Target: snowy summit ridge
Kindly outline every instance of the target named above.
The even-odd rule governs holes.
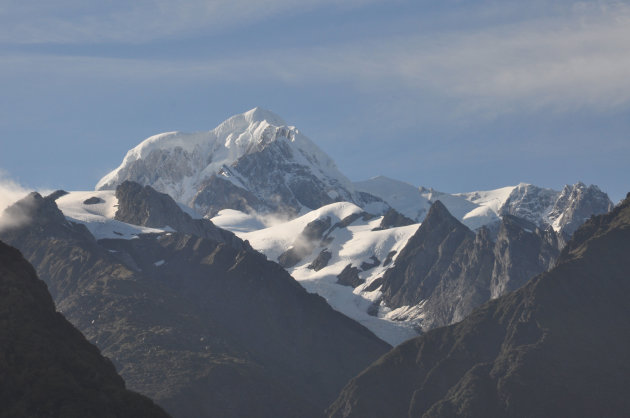
[[[198,209],[204,214],[213,214],[222,209],[230,208],[245,211],[279,211],[294,215],[305,209],[312,209],[337,201],[349,201],[359,204],[366,204],[364,193],[357,193],[349,180],[338,170],[334,161],[323,152],[294,126],[290,126],[279,116],[270,111],[257,107],[244,113],[232,116],[211,131],[194,133],[170,132],[149,137],[127,153],[121,165],[101,179],[96,186],[97,190],[113,189],[125,180],[131,180],[169,194],[179,201]]]

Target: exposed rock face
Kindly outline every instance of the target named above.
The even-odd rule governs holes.
[[[491,298],[495,298],[501,295],[519,288],[535,275],[550,269],[558,256],[560,244],[556,235],[551,229],[541,230],[535,225],[525,220],[508,215],[504,215],[499,230],[494,248],[494,268],[492,274],[490,289]]]
[[[546,189],[531,185],[520,185],[515,188],[500,209],[500,215],[509,214],[529,221],[544,229],[549,225],[553,226],[562,241],[562,245],[569,239],[575,230],[591,216],[606,213],[612,209],[613,205],[608,196],[595,185],[588,186],[579,182],[571,186],[567,184],[561,192]]]
[[[528,221],[537,225],[543,221],[544,215],[547,209],[553,206],[558,197],[557,191],[528,184],[518,184],[510,194],[499,210],[500,215],[511,215]]]
[[[396,251],[392,251],[387,254],[387,256],[384,261],[383,264],[384,266],[388,266],[393,261],[393,257],[395,256],[397,252]]]
[[[384,215],[379,226],[374,230],[379,230],[388,229],[394,227],[404,226],[409,225],[416,223],[415,221],[405,216],[394,209],[390,208]]]
[[[549,269],[559,254],[557,237],[552,230],[541,230],[530,222],[508,215],[503,216],[495,242],[488,229],[482,227],[476,235],[453,217],[438,200],[431,207],[427,216],[416,233],[408,242],[398,257],[395,265],[384,273],[381,289],[386,306],[393,309],[407,307],[399,313],[393,312],[392,318],[401,320],[418,319],[423,330],[445,325],[461,320],[473,309],[491,298],[495,298],[524,284],[533,276]]]
[[[7,210],[35,216],[31,221],[1,232],[2,238],[20,248],[48,285],[59,309],[116,364],[129,387],[151,397],[177,417],[238,416],[319,416],[347,380],[390,347],[365,328],[330,308],[321,297],[309,294],[280,267],[246,245],[178,232],[144,235],[132,240],[95,240],[83,226],[67,222],[51,199],[34,194]],[[158,198],[157,209],[151,204],[144,205],[142,222],[152,223],[151,219],[159,219],[164,201]],[[154,203],[149,190],[142,188],[150,202]],[[174,219],[187,219],[170,212]]]
[[[332,253],[330,253],[327,249],[323,249],[319,254],[308,267],[309,268],[313,270],[318,271],[322,269],[328,265],[328,263],[332,257]]]
[[[338,278],[337,283],[345,286],[349,286],[354,288],[358,286],[364,282],[359,278],[358,271],[359,273],[358,267],[354,267],[349,263],[337,277]]]
[[[431,207],[425,220],[398,256],[396,265],[386,273],[382,290],[388,306],[399,306],[416,304],[425,299],[435,291],[436,287],[440,285],[443,273],[453,261],[457,254],[463,254],[468,247],[472,245],[475,239],[475,234],[454,218],[440,201],[436,201]]]
[[[221,209],[232,209],[241,211],[246,213],[255,212],[267,212],[273,210],[266,202],[262,201],[252,193],[245,189],[237,186],[231,182],[218,175],[213,175],[205,182],[201,186],[191,202],[191,206],[199,209],[205,213],[208,217],[212,217],[218,213]]]
[[[0,242],[0,359],[0,401],[2,408],[0,415],[10,417],[42,416],[53,417],[167,417],[166,413],[145,397],[125,389],[125,384],[110,361],[102,356],[97,348],[91,344],[60,314],[56,312],[54,304],[44,282],[38,279],[34,269],[22,256],[19,251]]]
[[[549,218],[553,223],[553,225],[561,230],[563,239],[568,240],[577,229],[581,225],[591,216],[609,212],[614,206],[606,194],[601,191],[597,186],[593,185],[587,186],[580,182],[573,186],[565,186],[549,214]]]
[[[458,324],[433,330],[420,337],[402,344],[376,362],[349,383],[329,410],[331,417],[464,417],[591,417],[595,416],[624,417],[630,409],[630,324],[626,319],[630,314],[627,296],[630,292],[630,196],[610,213],[593,218],[576,231],[553,269],[536,277],[520,289],[485,304]]]
[[[92,205],[104,203],[104,200],[98,197],[94,196],[95,197],[91,197],[85,200],[84,200],[83,204],[88,205]],[[56,200],[55,198],[54,200]]]
[[[331,228],[331,220],[329,216],[323,219],[316,219],[308,224],[296,239],[291,248],[290,248],[278,257],[278,263],[285,268],[290,268],[294,266],[306,256],[310,254],[321,241],[324,236],[324,233]]]
[[[136,182],[125,181],[116,188],[116,196],[118,200],[118,209],[115,215],[115,219],[130,224],[158,228],[170,227],[178,232],[195,235],[204,238],[227,243],[237,249],[251,249],[248,245],[236,237],[233,233],[217,227],[207,219],[194,219],[182,210],[178,205],[169,195],[157,192],[149,186],[142,186]]]
[[[379,266],[381,262],[380,261],[376,256],[372,255],[370,258],[371,262],[362,262],[360,267],[362,271],[366,271]]]

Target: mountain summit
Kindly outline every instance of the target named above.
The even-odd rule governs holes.
[[[270,111],[258,107],[231,117],[209,132],[190,133],[172,132],[159,134],[146,139],[127,153],[121,165],[100,180],[96,186],[97,190],[112,189],[126,180],[134,181],[170,195],[178,201],[196,208],[204,215],[213,215],[222,209],[228,208],[246,211],[280,212],[292,216],[305,209],[314,209],[336,201],[349,201],[362,206],[380,200],[362,192],[356,192],[353,185],[338,169],[333,160],[322,151],[296,128],[287,124],[282,118]]]

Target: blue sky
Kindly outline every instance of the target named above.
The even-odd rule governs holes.
[[[526,182],[557,189],[566,183],[596,183],[617,202],[630,190],[630,3],[615,1],[482,1],[328,0],[84,1],[4,0],[0,5],[0,132],[0,174],[27,187],[78,189],[92,189],[100,177],[119,164],[127,150],[149,136],[163,131],[207,131],[231,115],[259,106],[276,112],[316,142],[353,181],[383,175],[449,192],[479,190]]]

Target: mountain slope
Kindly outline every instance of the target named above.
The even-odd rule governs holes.
[[[111,362],[102,356],[96,347],[89,343],[61,314],[57,313],[44,283],[38,279],[34,270],[17,250],[0,242],[0,402],[2,406],[0,416],[7,417],[34,416],[61,417],[167,417],[165,413],[148,399],[138,394],[125,389],[125,383],[117,374]]]
[[[606,213],[614,206],[607,195],[594,185],[588,186],[580,182],[572,186],[566,185],[561,192],[524,183],[493,190],[451,194],[437,191],[431,188],[415,187],[409,184],[382,176],[379,176],[368,180],[354,183],[356,188],[381,198],[401,213],[419,222],[423,220],[433,202],[440,200],[454,217],[471,229],[475,230],[483,226],[489,226],[498,223],[504,215],[511,215],[528,221],[543,229],[548,224],[566,240],[590,215]]]
[[[630,406],[630,325],[626,319],[630,314],[627,296],[630,291],[630,196],[610,213],[592,218],[576,232],[564,250],[555,268],[536,277],[521,289],[485,304],[460,323],[431,331],[392,350],[350,382],[329,410],[333,417],[375,417],[398,416],[450,417],[454,416],[485,417],[627,416]]]
[[[222,209],[230,208],[247,212],[252,211],[282,213],[293,217],[305,208],[314,209],[336,201],[350,201],[362,206],[371,204],[380,210],[386,207],[380,200],[361,192],[356,192],[352,184],[337,168],[333,161],[295,127],[287,125],[279,116],[259,107],[244,113],[233,116],[211,131],[191,134],[175,132],[160,134],[149,138],[128,152],[120,166],[100,180],[96,186],[98,190],[113,189],[124,181],[129,180],[152,187],[171,196],[176,200],[199,210],[202,214],[212,216]]]
[[[324,297],[332,307],[367,327],[379,337],[394,345],[417,335],[414,324],[391,320],[376,316],[372,310],[380,295],[368,287],[389,268],[395,260],[395,256],[419,226],[415,225],[379,229],[383,218],[368,214],[355,204],[341,202],[328,205],[289,221],[265,228],[247,232],[237,231],[238,235],[272,260],[280,262],[295,279],[308,291]],[[236,230],[245,217],[234,213],[222,214],[217,218],[213,218],[217,223],[230,228],[236,224]],[[357,287],[345,286],[338,276],[347,268],[356,268]]]
[[[171,198],[150,188],[127,184],[121,186],[114,197],[99,194],[117,204],[121,210],[120,219],[127,220],[125,208],[143,207],[142,218],[135,221],[162,227],[161,220],[172,217],[183,230],[195,226],[187,233],[169,231],[95,240],[89,231],[92,221],[80,225],[65,217],[57,208],[53,196],[44,198],[34,193],[6,211],[25,213],[31,221],[0,234],[6,240],[21,248],[49,286],[59,309],[118,366],[129,386],[152,397],[175,416],[319,416],[347,380],[390,347],[363,327],[331,309],[322,298],[309,294],[283,270],[230,233],[222,232],[208,221],[194,220],[179,212]],[[66,199],[66,208],[79,204],[70,213],[98,212],[92,199],[75,200],[71,193],[58,199]]]
[[[532,277],[549,269],[555,261],[559,252],[557,235],[551,229],[541,230],[528,221],[508,215],[503,216],[494,240],[487,228],[483,227],[475,234],[451,215],[443,204],[438,200],[431,207],[424,221],[397,256],[394,266],[383,273],[378,290],[382,293],[381,310],[386,310],[386,318],[416,322],[425,331],[438,326],[443,326],[461,320],[474,308],[491,299],[522,286]]]

